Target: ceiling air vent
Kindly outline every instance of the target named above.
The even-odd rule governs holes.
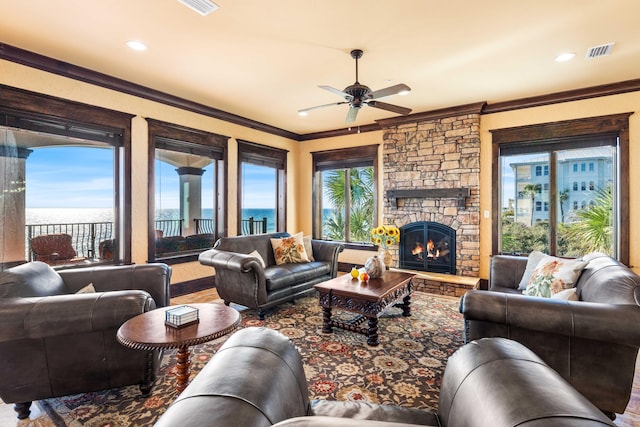
[[[614,44],[615,43],[609,43],[604,45],[596,46],[592,47],[587,50],[585,57],[587,59],[591,59],[604,56],[607,56],[611,54]]]
[[[187,6],[201,15],[205,16],[218,9],[219,6],[212,2],[208,0],[178,0],[183,4]]]

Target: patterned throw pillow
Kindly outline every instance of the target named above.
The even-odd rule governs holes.
[[[534,251],[529,254],[525,271],[519,284],[518,289],[524,291],[527,287],[534,272],[536,268],[539,263],[546,255],[539,251]]]
[[[585,260],[577,259],[573,260],[560,258],[546,255],[538,264],[528,284],[526,289],[523,293],[530,296],[549,297],[563,290],[574,287],[582,271],[587,264]]]
[[[310,261],[306,253],[303,240],[303,233],[301,232],[289,237],[274,239],[270,239],[274,253],[274,257],[277,265],[289,263],[306,263]]]

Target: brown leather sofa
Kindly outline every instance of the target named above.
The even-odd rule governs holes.
[[[290,237],[289,233],[272,233],[221,238],[215,243],[214,248],[199,254],[199,263],[215,267],[215,283],[219,296],[224,300],[225,304],[234,303],[259,310],[260,319],[264,319],[266,310],[279,304],[299,298],[313,292],[313,285],[336,277],[338,269],[338,256],[344,247],[341,243],[318,240],[311,240],[314,262],[276,265],[270,238]],[[248,255],[256,249],[265,263],[264,267],[258,258]]]
[[[141,313],[169,304],[170,267],[164,264],[89,267],[56,271],[43,262],[31,262],[0,272],[0,397],[6,403],[13,403],[19,419],[28,417],[32,400],[36,400],[138,384],[144,394],[149,393],[161,355],[159,352],[147,352],[129,349],[116,341],[116,332],[125,321]],[[75,293],[90,284],[96,292]]]
[[[501,338],[482,339],[465,345],[449,358],[443,378],[438,411],[434,412],[415,408],[347,401],[310,401],[302,360],[293,343],[276,331],[265,328],[246,328],[232,335],[199,374],[156,423],[155,427],[170,427],[239,426],[243,427],[290,426],[330,427],[341,426],[403,426],[464,427],[469,426],[520,427],[614,426],[608,418],[528,349],[517,342]]]
[[[466,342],[485,337],[505,337],[522,343],[529,348],[599,408],[611,417],[624,412],[631,394],[638,350],[640,346],[640,277],[624,265],[607,256],[592,257],[576,282],[578,302],[527,296],[517,289],[527,264],[527,257],[498,255],[492,257],[490,265],[489,290],[468,291],[461,300],[460,310],[464,317]]]

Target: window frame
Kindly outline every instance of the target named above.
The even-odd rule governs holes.
[[[237,234],[240,235],[242,226],[242,195],[243,185],[241,172],[243,163],[247,163],[260,166],[264,166],[276,169],[276,232],[282,232],[286,231],[287,181],[287,164],[288,150],[268,146],[244,140],[238,139],[238,167],[237,186],[238,190],[237,207]]]
[[[312,221],[312,234],[315,239],[320,239],[322,235],[322,207],[320,203],[322,190],[322,183],[319,177],[319,172],[339,169],[348,169],[356,167],[373,166],[373,180],[375,187],[373,190],[374,200],[373,227],[378,226],[378,190],[380,185],[379,181],[378,156],[379,144],[369,145],[322,151],[312,152],[312,204],[313,208]],[[365,243],[344,241],[345,247],[357,249],[368,248],[376,249],[376,246],[371,243]],[[349,237],[348,228],[345,233],[345,236]]]
[[[228,235],[226,209],[227,192],[228,187],[226,178],[228,166],[227,145],[230,137],[166,122],[148,118],[148,179],[148,262],[161,261],[168,264],[174,264],[197,261],[199,252],[192,251],[168,257],[155,257],[155,163],[156,159],[155,153],[158,142],[179,147],[181,143],[187,146],[197,145],[207,152],[216,153],[218,162],[215,169],[216,174],[215,219],[216,217],[215,230],[216,238]]]
[[[131,263],[131,122],[134,115],[52,96],[15,88],[0,84],[0,120],[4,126],[109,143],[115,148],[114,153],[114,224],[113,233],[119,241],[114,261],[99,261],[103,264],[120,263]]]
[[[629,229],[630,221],[629,190],[629,118],[634,112],[616,114],[516,127],[490,130],[492,137],[492,156],[493,164],[500,164],[500,146],[516,143],[533,142],[556,143],[563,139],[578,137],[610,136],[614,135],[618,138],[617,155],[618,165],[617,174],[619,218],[617,241],[617,258],[622,263],[628,265],[629,261],[629,234],[620,231]],[[498,168],[492,168],[492,187],[492,254],[499,254],[499,228],[501,211],[500,196],[500,176]],[[550,203],[551,218],[555,216],[556,203]],[[550,195],[550,200],[556,200],[556,189],[551,188]],[[550,224],[551,235],[555,236],[555,224]]]

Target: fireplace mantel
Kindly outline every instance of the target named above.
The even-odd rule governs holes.
[[[386,194],[392,207],[397,209],[397,199],[404,198],[455,198],[458,202],[458,207],[464,208],[466,204],[466,198],[470,196],[470,188],[434,188],[432,189],[406,189],[388,190]]]

